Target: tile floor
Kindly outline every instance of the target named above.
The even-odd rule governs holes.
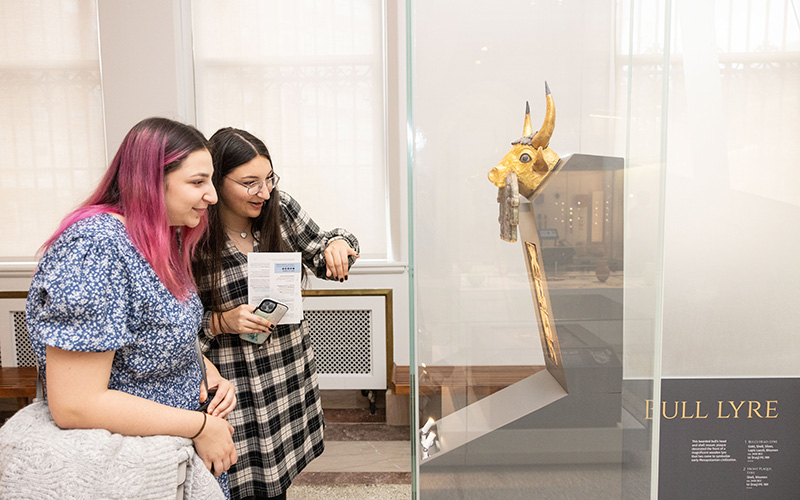
[[[329,485],[311,486],[293,485],[287,492],[287,500],[409,500],[411,496],[411,484],[399,485],[357,485]]]
[[[410,473],[410,446],[408,442],[400,441],[326,441],[325,452],[307,467],[306,472],[317,472],[354,473],[359,472],[382,473]]]
[[[322,455],[315,460],[297,477],[287,493],[287,500],[407,500],[411,498],[410,446],[409,441],[333,441],[326,439],[326,448]]]
[[[297,477],[287,493],[287,500],[407,500],[411,498],[411,450],[409,428],[384,425],[385,417],[379,399],[376,414],[370,415],[367,401],[351,391],[323,391],[322,397],[326,420],[325,439],[326,450]]]

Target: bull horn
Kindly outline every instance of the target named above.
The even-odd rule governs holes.
[[[525,116],[524,127],[522,137],[526,137],[530,136],[533,132],[531,123],[529,103],[526,100],[526,112]]]
[[[546,106],[546,115],[543,124],[539,130],[534,136],[531,141],[531,145],[535,148],[541,147],[545,149],[548,145],[554,130],[555,124],[555,105],[547,82],[545,83],[547,108]]]

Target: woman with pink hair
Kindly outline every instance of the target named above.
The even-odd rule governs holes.
[[[220,477],[223,490],[227,490],[227,470],[237,459],[232,439],[233,428],[225,419],[236,404],[234,388],[205,357],[200,362],[195,347],[204,309],[196,292],[191,269],[191,255],[207,224],[207,208],[218,200],[211,180],[213,168],[206,138],[193,127],[163,118],[148,118],[137,124],[126,136],[102,181],[87,201],[65,218],[53,236],[47,241],[29,291],[26,312],[29,333],[51,415],[58,426],[67,429],[105,429],[113,433],[137,436],[168,435],[190,438],[207,468]],[[201,400],[208,399],[206,388],[201,387],[202,370],[208,367],[208,390],[216,392],[205,411],[196,411]]]

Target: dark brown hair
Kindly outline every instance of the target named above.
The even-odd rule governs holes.
[[[210,303],[203,304],[213,311],[221,312],[222,254],[226,244],[226,236],[219,212],[221,203],[208,207],[209,223],[205,237],[199,242],[193,263],[193,270],[198,287],[204,298],[210,298]],[[225,176],[233,170],[257,157],[262,156],[271,161],[271,156],[265,144],[253,135],[243,130],[227,127],[217,131],[210,139],[214,171],[212,178],[220,197],[222,193],[220,187]],[[281,235],[281,217],[280,194],[276,186],[256,218],[251,219],[251,229],[257,238],[259,251],[281,252],[292,251]]]

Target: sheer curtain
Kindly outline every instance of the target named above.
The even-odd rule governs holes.
[[[209,136],[220,127],[229,126],[246,129],[265,141],[272,155],[275,171],[281,175],[281,188],[293,195],[323,228],[346,227],[359,237],[364,258],[386,259],[388,245],[386,175],[383,3],[372,0],[314,1],[194,0],[192,4],[197,117],[199,128]]]
[[[797,344],[793,326],[800,322],[800,312],[795,304],[800,273],[795,251],[800,244],[800,232],[794,226],[800,215],[798,156],[800,149],[800,35],[796,1],[778,0],[755,2],[718,1],[697,4],[683,0],[677,3],[670,82],[667,157],[665,236],[664,331],[663,370],[664,376],[797,376]]]
[[[800,21],[795,0],[689,2],[685,0],[661,1],[656,3],[626,2],[626,9],[633,5],[633,33],[625,33],[621,40],[630,40],[631,57],[619,57],[620,75],[632,74],[628,231],[637,241],[659,229],[651,223],[657,219],[659,160],[665,164],[664,209],[663,375],[670,377],[715,376],[792,375],[796,373],[796,350],[779,347],[797,345],[791,325],[798,324],[798,311],[793,302],[800,273],[794,252],[800,242],[800,233],[793,227],[800,214],[798,157],[800,149],[796,138],[800,132]],[[647,282],[646,270],[659,271],[652,259],[659,255],[656,247],[626,245],[626,255],[650,256],[652,261],[626,262],[626,280],[640,272]],[[665,27],[670,27],[669,45],[664,47]],[[666,71],[664,65],[665,50],[669,56]]]
[[[95,0],[32,1],[14,0],[0,2],[0,214],[0,258],[31,258],[66,213],[85,197],[105,170],[105,148]]]

